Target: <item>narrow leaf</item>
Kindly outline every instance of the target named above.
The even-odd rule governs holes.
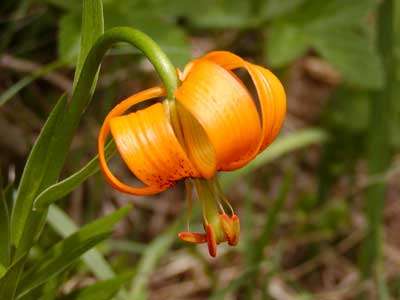
[[[18,289],[19,293],[19,296],[22,296],[34,288],[44,283],[44,282],[58,274],[64,270],[74,262],[84,253],[105,239],[110,236],[113,226],[127,214],[131,208],[131,206],[126,206],[116,211],[111,214],[84,226],[80,230],[61,241],[51,248],[42,258],[37,261],[35,265],[26,272],[23,277],[20,285]]]
[[[47,221],[52,228],[59,234],[64,238],[78,231],[79,227],[75,224],[65,212],[56,206],[52,205],[49,210]],[[89,251],[83,255],[82,259],[87,266],[93,273],[97,278],[105,280],[111,278],[115,275],[111,267],[105,259],[98,250],[94,248]]]
[[[98,161],[98,156],[96,155],[92,160],[87,163],[84,167],[72,175],[65,179],[55,184],[50,186],[37,196],[34,202],[34,209],[43,209],[47,207],[51,204],[65,196],[71,192],[82,183],[91,176],[98,172],[100,168]],[[106,159],[108,159],[114,154],[115,150],[114,144],[110,142],[106,147],[105,150]]]
[[[76,67],[74,79],[74,87],[75,87],[81,72],[83,65],[88,54],[92,46],[100,35],[104,32],[104,28],[103,7],[101,0],[83,0],[82,19],[80,51]],[[93,83],[94,87],[96,84],[96,79]]]
[[[66,96],[64,95],[59,100],[49,116],[44,126],[31,151],[23,172],[22,178],[19,186],[11,219],[11,238],[14,245],[18,245],[22,233],[32,207],[33,201],[39,190],[51,164],[55,162],[49,160],[49,149],[51,142],[57,139],[57,135],[55,134],[57,127],[60,124],[64,114],[66,102]]]
[[[18,296],[22,297],[33,289],[41,285],[63,271],[78,259],[84,253],[96,245],[110,236],[112,232],[107,232],[84,236],[80,236],[76,234],[58,243],[54,246],[30,269],[22,277],[21,282],[18,288]]]
[[[25,263],[26,258],[26,254],[25,256],[23,256],[11,266],[7,270],[7,271],[4,276],[0,280],[0,299],[9,300],[14,300],[18,283],[20,278],[20,275]]]
[[[6,199],[0,183],[0,279],[6,268],[10,263],[10,241],[9,220],[9,214]]]
[[[70,294],[60,299],[61,300],[110,300],[115,296],[125,283],[127,283],[132,277],[134,273],[128,273],[117,276],[114,278],[96,283],[86,288],[81,289]]]
[[[42,77],[44,77],[49,73],[65,65],[66,64],[60,61],[56,61],[54,62],[46,65],[41,68],[32,74],[25,77],[20,80],[3,92],[1,93],[0,98],[0,107],[10,100],[13,97],[20,91],[25,87],[32,83],[34,81]]]

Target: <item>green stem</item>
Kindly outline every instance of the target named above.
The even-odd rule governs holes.
[[[395,69],[393,46],[394,33],[393,22],[394,7],[393,0],[385,0],[380,5],[379,12],[377,45],[384,63],[385,76],[386,82],[383,88],[379,91],[372,94],[370,105],[370,124],[368,144],[368,159],[369,173],[373,175],[384,172],[389,167],[391,154],[389,130],[391,103],[394,101],[392,93],[394,87]],[[365,277],[369,276],[376,271],[376,266],[380,257],[381,247],[381,229],[382,219],[386,190],[386,185],[382,183],[372,185],[368,188],[366,198],[366,215],[368,222],[367,237],[362,248],[360,259],[361,269]]]
[[[140,31],[127,27],[117,27],[105,32],[97,41],[92,48],[87,57],[82,70],[75,90],[72,97],[72,101],[70,109],[71,113],[82,112],[90,100],[90,96],[89,92],[101,61],[106,52],[115,44],[121,42],[125,42],[139,49],[149,60],[152,63],[164,84],[169,99],[173,99],[175,90],[178,84],[178,81],[175,68],[165,54],[155,42],[145,34]],[[87,101],[73,101],[75,98],[87,98]]]

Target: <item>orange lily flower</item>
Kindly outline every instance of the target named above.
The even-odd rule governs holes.
[[[166,101],[153,104],[143,109],[124,114],[139,102],[166,96],[162,87],[155,87],[138,93],[121,102],[107,115],[99,133],[98,142],[99,161],[105,178],[116,189],[122,192],[135,195],[152,195],[166,190],[179,180],[186,179],[189,197],[193,196],[194,190],[203,205],[203,222],[205,233],[182,232],[178,235],[184,241],[198,243],[207,243],[210,255],[215,257],[217,244],[224,242],[234,246],[238,241],[240,228],[239,219],[222,193],[215,176],[218,171],[231,171],[244,166],[269,145],[279,133],[286,111],[286,96],[281,83],[270,71],[262,67],[248,62],[230,52],[222,51],[215,51],[193,61],[186,66],[183,72],[178,71],[181,83],[175,93],[178,124],[172,124],[170,117],[170,108]],[[104,154],[104,143],[111,131],[120,155],[130,170],[145,185],[136,187],[125,184],[113,175],[108,166]],[[242,67],[249,73],[257,92],[258,106],[243,83],[232,71]],[[229,214],[225,213],[224,207],[230,210]]]

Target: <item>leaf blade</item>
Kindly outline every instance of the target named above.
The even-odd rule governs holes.
[[[15,204],[11,218],[11,238],[12,242],[16,247],[18,245],[31,210],[34,198],[38,192],[46,174],[48,171],[48,165],[50,162],[48,152],[50,145],[57,137],[55,133],[63,118],[67,99],[65,95],[63,95],[54,107],[40,133],[31,151],[24,169],[17,193]]]
[[[66,296],[60,300],[107,300],[111,299],[115,296],[125,283],[129,281],[133,275],[131,271],[130,273],[119,275],[111,279],[98,282],[88,287],[81,289]]]
[[[11,254],[10,236],[9,217],[9,211],[5,196],[0,183],[0,279],[2,276],[6,268],[10,264]],[[1,184],[1,179],[0,182]]]
[[[84,226],[78,231],[72,234],[52,247],[43,257],[36,262],[34,266],[25,273],[22,278],[21,283],[18,288],[18,296],[23,296],[24,295],[34,288],[42,284],[47,280],[53,277],[64,270],[75,261],[84,253],[102,241],[109,237],[113,226],[130,212],[131,206],[126,206],[104,217]]]
[[[56,206],[52,205],[49,210],[47,221],[52,228],[59,234],[64,238],[74,233],[80,229],[69,217],[66,213]],[[112,278],[115,274],[111,267],[97,249],[92,249],[84,254],[82,258],[85,263],[97,278],[105,280],[106,279]]]
[[[51,204],[65,196],[74,190],[78,186],[91,176],[98,172],[100,169],[98,162],[98,155],[97,155],[91,160],[83,167],[81,169],[70,176],[59,182],[50,186],[42,192],[35,198],[34,203],[34,209],[40,210],[46,208]],[[108,143],[105,149],[105,153],[107,161],[115,152],[115,147],[113,143]]]

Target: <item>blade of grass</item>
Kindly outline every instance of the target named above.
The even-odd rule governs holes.
[[[0,280],[0,299],[14,300],[15,298],[17,286],[21,276],[20,276],[26,261],[26,255],[25,255],[11,265],[7,270],[6,274]]]
[[[327,134],[323,130],[315,128],[308,128],[310,129],[305,129],[280,138],[272,144],[263,152],[257,156],[254,160],[244,167],[233,172],[227,173],[223,173],[220,178],[221,182],[223,188],[228,189],[235,181],[241,177],[249,174],[258,168],[271,162],[272,161],[285,154],[308,146],[312,144],[321,143],[325,142],[328,138]]]
[[[7,25],[5,29],[3,29],[2,36],[0,43],[0,54],[2,54],[7,47],[8,47],[13,35],[18,27],[18,22],[10,22],[8,26]],[[12,17],[12,19],[16,20],[22,18],[26,13],[32,1],[28,0],[22,0],[24,1],[20,1],[16,10]]]
[[[51,248],[45,255],[44,259],[39,260],[32,268],[25,272],[17,289],[18,298],[24,296],[37,287],[43,284],[57,275],[62,272],[77,260],[84,253],[106,239],[111,235],[111,231],[107,232],[101,233],[86,237],[72,236],[62,241]]]
[[[39,191],[45,176],[50,165],[54,163],[49,157],[48,152],[51,144],[56,144],[58,139],[55,133],[64,115],[66,103],[66,98],[64,94],[60,99],[52,111],[33,147],[31,151],[23,172],[20,184],[18,189],[14,207],[11,218],[11,237],[13,245],[18,246],[21,237],[26,223],[32,208],[33,199]]]
[[[89,161],[86,165],[74,174],[59,182],[50,186],[42,192],[35,198],[34,203],[34,209],[40,210],[46,208],[51,204],[65,196],[74,190],[78,186],[90,177],[99,171],[100,167],[98,163],[98,154],[93,159]],[[105,148],[106,159],[109,159],[115,152],[115,146],[113,142],[109,142]]]
[[[369,172],[372,176],[386,171],[390,165],[391,153],[389,130],[392,102],[397,101],[393,96],[394,85],[396,78],[396,66],[394,54],[394,30],[393,26],[394,14],[394,5],[393,0],[387,0],[380,3],[378,18],[378,27],[377,46],[384,62],[385,84],[382,90],[372,93],[370,101],[370,122],[369,135],[367,149],[368,151],[367,156]],[[383,208],[385,203],[386,187],[386,183],[378,183],[370,186],[366,192],[365,212],[368,223],[366,238],[362,246],[360,256],[360,266],[363,274],[366,278],[376,272],[376,267],[381,255],[382,235],[381,237]]]
[[[80,51],[76,66],[73,86],[75,90],[76,85],[81,73],[83,66],[89,52],[97,39],[104,31],[104,27],[103,6],[102,1],[96,0],[87,0],[83,1],[82,16],[82,29],[81,44]],[[97,80],[97,75],[93,82],[92,89],[95,87]]]
[[[65,212],[56,206],[52,205],[49,210],[47,221],[52,228],[59,234],[64,238],[78,231],[79,227],[75,224]],[[106,260],[97,249],[92,249],[85,253],[82,257],[82,259],[87,266],[93,273],[97,278],[102,280],[109,279],[115,276],[115,274],[113,270]]]
[[[132,278],[133,274],[131,271],[130,273],[119,275],[111,279],[98,282],[86,288],[83,288],[61,298],[60,300],[108,300],[113,298],[118,292],[122,287],[125,284]]]
[[[0,95],[0,107],[6,103],[20,91],[25,87],[27,86],[36,80],[40,78],[65,65],[65,63],[61,61],[56,61],[54,62],[46,65],[39,69],[35,72],[32,74],[21,79],[6,90]]]
[[[110,236],[113,226],[129,213],[131,206],[126,206],[110,214],[82,227],[79,231],[77,231],[55,245],[40,259],[29,270],[24,273],[20,284],[18,288],[18,296],[23,296],[31,290],[63,271],[83,254],[96,245]]]
[[[146,244],[127,240],[110,240],[106,242],[106,246],[107,252],[112,251],[124,252],[128,253],[137,254],[142,254],[146,251],[147,247]]]
[[[11,255],[9,223],[9,212],[6,200],[2,186],[2,181],[0,177],[0,279],[4,275],[6,268],[9,266],[11,257],[9,256]]]

